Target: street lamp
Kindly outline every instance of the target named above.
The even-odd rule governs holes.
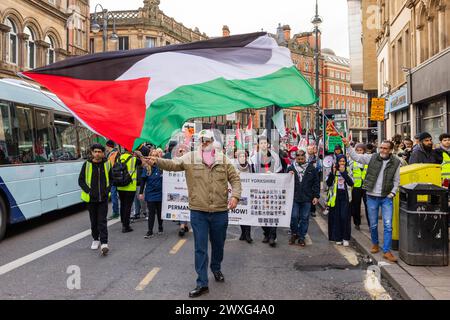
[[[320,57],[319,48],[319,27],[323,21],[321,17],[319,16],[318,11],[318,0],[316,0],[315,12],[315,16],[313,18],[311,22],[314,27],[315,37],[316,43],[314,52],[315,64],[315,79],[316,95],[319,100],[316,105],[316,123],[315,127],[317,144],[318,143],[319,135],[320,134],[319,129],[319,125],[320,121],[319,119],[321,111],[320,104],[320,90],[319,85],[320,87],[319,78],[319,55]]]
[[[107,51],[108,31],[108,20],[111,16],[113,20],[113,31],[109,38],[113,43],[116,43],[119,39],[119,38],[116,32],[115,19],[114,15],[112,13],[108,12],[108,10],[103,8],[101,4],[97,4],[95,7],[93,21],[91,25],[91,31],[95,34],[96,34],[101,30],[103,29],[103,51]],[[102,28],[98,22],[97,11],[97,7],[100,7],[102,12],[103,26],[103,28]]]

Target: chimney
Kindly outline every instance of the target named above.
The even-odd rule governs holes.
[[[291,30],[289,25],[284,25],[283,28],[284,38],[287,43],[290,40],[291,36]]]
[[[226,25],[224,25],[222,29],[223,33],[223,37],[227,37],[230,36],[230,31],[228,26]]]

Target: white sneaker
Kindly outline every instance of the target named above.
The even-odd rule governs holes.
[[[101,248],[102,255],[107,255],[107,254],[109,250],[109,249],[107,244],[103,244],[102,243]]]
[[[343,242],[343,246],[346,247],[350,246],[349,245],[349,241],[345,240]]]
[[[93,250],[98,250],[100,246],[100,241],[95,241],[95,239],[92,243],[91,248]]]
[[[342,245],[344,243],[340,242],[336,242],[336,245]]]
[[[324,216],[328,215],[329,211],[330,210],[326,209],[323,211],[323,214]]]

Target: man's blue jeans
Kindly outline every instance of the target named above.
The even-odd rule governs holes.
[[[311,202],[298,202],[294,201],[293,204],[291,219],[291,224],[290,226],[292,234],[298,235],[300,240],[304,240],[309,226],[309,219],[311,206]]]
[[[117,188],[116,186],[111,186],[111,193],[112,209],[112,213],[118,215],[120,211],[119,210],[119,199],[118,195]]]
[[[208,287],[208,274],[207,270],[208,260],[208,236],[211,243],[211,262],[210,267],[213,272],[221,271],[221,263],[223,259],[227,227],[228,227],[228,211],[211,213],[199,211],[191,210],[190,219],[194,235],[195,257],[195,269],[198,275],[197,282],[197,286],[202,287]]]
[[[370,227],[372,243],[377,245],[379,244],[378,237],[378,219],[379,209],[381,206],[382,217],[384,228],[383,251],[385,253],[391,251],[392,237],[392,227],[393,205],[393,200],[387,197],[374,197],[367,194],[367,202],[368,214],[370,222]]]

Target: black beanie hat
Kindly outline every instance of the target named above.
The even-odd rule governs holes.
[[[424,133],[420,133],[419,138],[419,140],[420,142],[428,138],[432,138],[432,136],[427,132],[422,132]]]

